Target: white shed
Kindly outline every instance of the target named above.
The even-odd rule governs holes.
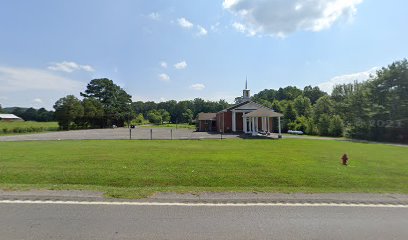
[[[13,114],[0,114],[0,121],[24,121],[24,120],[17,116]]]

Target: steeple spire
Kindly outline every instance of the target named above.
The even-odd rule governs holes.
[[[250,99],[250,90],[248,88],[247,76],[246,75],[245,89],[243,91],[242,101],[249,101]]]

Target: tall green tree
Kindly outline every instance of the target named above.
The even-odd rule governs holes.
[[[60,99],[54,104],[55,114],[56,119],[58,122],[61,129],[66,130],[70,130],[72,127],[72,123],[79,118],[82,118],[84,113],[84,109],[79,99],[72,95],[69,95],[65,97]]]
[[[329,136],[330,121],[331,119],[329,115],[325,113],[324,113],[322,114],[321,114],[317,123],[317,128],[319,135],[324,136]]]
[[[339,137],[343,136],[344,130],[344,124],[342,118],[338,115],[333,115],[335,116],[331,117],[329,127],[328,132],[330,136]]]
[[[303,90],[303,96],[304,96],[310,99],[312,104],[315,104],[319,98],[323,97],[324,96],[328,94],[320,90],[319,87],[306,86]]]
[[[131,97],[128,93],[116,84],[111,80],[106,78],[98,79],[91,80],[86,89],[85,92],[81,92],[81,96],[88,98],[92,98],[97,100],[101,102],[104,111],[105,117],[105,123],[108,127],[113,124],[119,126],[124,126],[124,123],[131,120],[133,115],[132,110],[131,103],[132,105]]]
[[[317,100],[315,105],[314,106],[313,117],[315,122],[318,122],[321,116],[321,115],[325,114],[329,116],[330,116],[333,114],[334,110],[334,104],[332,100],[331,100],[329,96],[323,96]]]
[[[294,101],[294,107],[298,115],[301,116],[309,117],[311,115],[312,107],[310,99],[306,97],[302,96],[298,96]]]
[[[163,109],[160,109],[159,112],[161,116],[162,120],[162,123],[167,122],[167,123],[170,122],[171,117],[169,112]]]
[[[289,101],[286,105],[285,109],[284,110],[284,119],[291,121],[291,122],[296,120],[297,116],[296,109],[295,111],[294,105],[292,101]]]
[[[193,113],[190,109],[186,109],[186,111],[182,114],[183,116],[183,121],[184,119],[183,123],[184,122],[191,124],[194,117]]]
[[[84,114],[82,119],[82,123],[85,129],[86,128],[102,128],[104,124],[104,111],[102,103],[96,99],[92,98],[87,98],[83,99],[82,103],[84,110]]]
[[[295,126],[295,122],[296,118],[297,118],[297,114],[292,101],[287,101],[285,105],[284,110],[283,112],[284,116],[282,123],[282,129],[285,133],[288,130],[295,130],[293,129],[289,129]],[[294,123],[294,124],[290,124],[293,123]]]

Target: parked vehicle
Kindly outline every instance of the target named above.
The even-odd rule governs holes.
[[[292,134],[299,135],[303,135],[304,134],[303,131],[290,130],[289,129],[287,133]]]

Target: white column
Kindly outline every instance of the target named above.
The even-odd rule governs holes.
[[[243,117],[243,132],[246,133],[247,133],[247,118],[245,117]]]
[[[252,123],[252,127],[251,125],[252,130],[252,134],[255,135],[255,119],[253,116],[251,119]]]
[[[232,131],[235,132],[236,132],[236,113],[234,109],[232,112]]]
[[[278,123],[279,135],[281,135],[281,128],[280,117],[278,117]]]
[[[271,132],[270,125],[270,119],[271,118],[267,117],[267,131],[270,132]]]
[[[263,131],[267,131],[267,117],[264,117],[263,120],[264,120],[263,123]]]

